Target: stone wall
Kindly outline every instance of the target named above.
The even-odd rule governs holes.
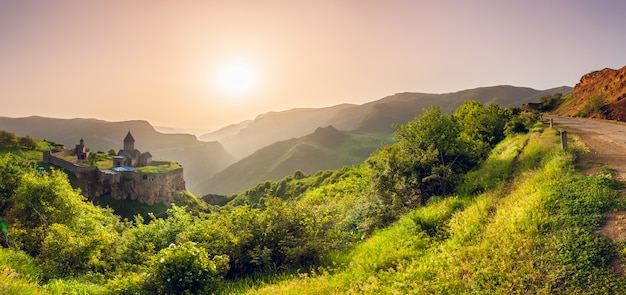
[[[134,200],[151,205],[157,203],[162,203],[168,205],[180,199],[179,192],[186,189],[183,177],[183,169],[181,168],[172,171],[160,173],[144,173],[128,171],[120,172],[101,171],[98,173],[97,186],[90,190],[90,194],[96,197],[104,195],[108,195],[115,199],[122,200]]]
[[[44,152],[43,158],[43,162],[52,164],[60,167],[64,169],[69,171],[75,175],[77,179],[82,180],[87,180],[95,178],[96,176],[97,167],[83,166],[78,164],[72,163],[61,158],[70,154],[70,150],[67,150],[56,153],[52,154],[48,151]]]
[[[158,203],[169,205],[182,197],[179,192],[186,190],[185,183],[183,176],[183,168],[161,173],[145,173],[130,171],[117,172],[108,170],[100,170],[96,167],[83,166],[78,164],[72,163],[62,159],[67,154],[66,150],[58,153],[52,154],[49,152],[44,152],[43,161],[60,167],[69,171],[75,175],[77,179],[86,181],[88,186],[83,189],[83,193],[89,198],[96,198],[102,196],[110,196],[115,199],[122,200],[134,200],[151,205]]]

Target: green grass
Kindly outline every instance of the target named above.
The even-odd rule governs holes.
[[[37,150],[33,150],[15,147],[0,146],[0,154],[11,153],[16,155],[27,160],[39,161],[43,161],[43,156],[42,151]]]
[[[476,196],[464,195],[435,200],[425,207],[414,210],[388,228],[376,231],[368,238],[347,251],[331,254],[332,258],[327,267],[305,274],[293,275],[279,282],[240,289],[232,292],[252,294],[465,294],[473,293],[484,294],[591,294],[604,293],[625,294],[626,280],[616,275],[609,265],[612,258],[620,255],[615,251],[618,247],[595,232],[603,221],[602,213],[620,205],[614,182],[607,178],[582,176],[573,170],[574,154],[559,150],[553,131],[522,136],[503,142],[481,169],[468,176],[470,180],[496,183],[479,186],[485,188],[485,192]],[[512,181],[491,172],[498,169],[516,176]],[[487,174],[483,180],[478,176]]]
[[[162,173],[172,171],[178,169],[182,168],[181,167],[178,163],[174,162],[166,161],[168,162],[153,162],[153,165],[149,166],[139,167],[135,170],[136,172],[145,173]]]

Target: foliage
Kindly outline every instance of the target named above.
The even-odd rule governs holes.
[[[154,161],[152,165],[141,167],[136,168],[135,172],[146,173],[162,173],[172,171],[178,169],[182,168],[181,167],[178,163],[169,161],[162,161],[158,162]]]
[[[7,146],[14,146],[16,143],[17,145],[17,136],[13,133],[4,130],[0,130],[0,144]]]
[[[110,169],[113,165],[112,157],[109,155],[99,151],[100,152],[94,152],[90,153],[85,162],[86,165],[94,167],[95,166],[99,167],[101,169]]]
[[[375,205],[369,207],[366,218],[369,228],[384,226],[409,210],[425,204],[432,196],[449,194],[465,173],[486,157],[495,144],[504,138],[507,124],[512,118],[511,111],[495,105],[486,107],[475,101],[470,101],[461,105],[452,116],[443,114],[441,108],[433,106],[413,121],[397,127],[396,136],[399,140],[395,145],[385,147],[366,161],[372,170],[372,192],[370,202]]]
[[[558,92],[551,95],[547,95],[543,96],[539,99],[539,111],[546,112],[547,112],[551,111],[555,109],[562,103],[564,99],[562,93]]]
[[[29,292],[119,294],[242,292],[280,293],[507,293],[520,290],[529,293],[584,293],[586,286],[620,292],[624,282],[607,273],[608,260],[616,255],[611,243],[594,233],[602,220],[601,213],[616,205],[612,184],[605,179],[578,176],[571,171],[571,155],[557,149],[554,132],[512,134],[511,122],[518,119],[511,111],[498,106],[467,102],[453,113],[445,114],[437,107],[428,108],[412,122],[396,127],[397,143],[382,148],[361,165],[307,175],[299,171],[277,182],[266,181],[236,196],[224,207],[210,207],[186,192],[185,203],[171,206],[163,216],[134,217],[134,222],[123,222],[109,210],[94,206],[70,186],[65,176],[56,170],[47,175],[37,172],[33,163],[14,155],[0,155],[0,216],[7,222],[11,236],[3,245],[13,250],[0,249],[0,273],[15,278],[15,285]],[[538,129],[532,118],[518,120],[528,130]],[[264,287],[261,282],[276,283]]]
[[[215,282],[221,278],[224,273],[228,270],[228,256],[222,255],[215,256],[211,259],[208,255],[205,249],[197,246],[191,242],[185,242],[178,245],[172,244],[158,253],[151,269],[152,281],[160,291],[173,294],[194,294],[211,292],[214,287]]]
[[[597,95],[588,100],[578,115],[580,115],[586,117],[596,114],[602,114],[603,112],[602,108],[607,104],[607,100],[601,95]]]
[[[617,193],[611,189],[611,179],[581,176],[571,170],[573,159],[572,155],[558,149],[553,131],[541,134],[534,133],[503,142],[494,152],[476,174],[487,173],[497,161],[521,161],[509,173],[519,176],[511,183],[507,176],[494,179],[498,184],[488,186],[494,188],[475,197],[467,196],[435,198],[425,206],[413,210],[385,229],[374,231],[369,239],[333,256],[334,267],[295,276],[279,283],[247,289],[247,294],[325,294],[329,293],[370,294],[497,294],[520,293],[543,294],[620,294],[626,292],[626,279],[617,276],[608,263],[617,254],[610,242],[596,234],[603,212],[616,205]]]
[[[37,144],[35,140],[29,136],[28,135],[24,137],[20,137],[18,140],[18,143],[22,146],[28,149],[35,149],[37,146]]]

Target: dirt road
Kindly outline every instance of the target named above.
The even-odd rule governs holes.
[[[560,117],[552,116],[544,116],[544,120],[552,118],[556,129],[564,129],[574,134],[581,136],[582,140],[590,149],[590,153],[580,155],[577,163],[586,169],[585,174],[599,174],[598,170],[603,166],[615,169],[617,171],[616,178],[622,181],[626,181],[626,123],[579,118]]]
[[[565,117],[549,116],[544,116],[544,119],[552,118],[554,123],[563,125],[575,130],[595,133],[602,139],[616,144],[622,147],[626,148],[626,123],[610,121],[606,121],[590,119]]]
[[[602,171],[601,167],[607,167],[615,169],[618,173],[613,177],[622,181],[626,181],[626,123],[606,121],[590,119],[548,116],[544,116],[544,120],[552,118],[556,128],[567,130],[572,133],[580,136],[582,140],[589,148],[591,152],[579,155],[577,162],[578,167],[587,175],[599,175]],[[605,225],[597,232],[617,242],[626,240],[626,211],[615,211],[606,213],[607,219]],[[615,259],[612,263],[613,269],[623,276],[626,276],[625,262],[621,259]]]

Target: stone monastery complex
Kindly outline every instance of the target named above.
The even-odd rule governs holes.
[[[90,197],[110,196],[115,199],[136,200],[151,205],[155,203],[162,203],[168,205],[180,198],[180,192],[186,190],[183,175],[183,168],[178,165],[173,169],[165,169],[165,172],[142,172],[141,167],[156,166],[167,166],[173,163],[166,161],[152,161],[152,155],[148,152],[142,153],[135,148],[135,140],[129,130],[123,141],[123,149],[119,150],[116,156],[113,156],[113,165],[111,169],[102,170],[97,167],[85,165],[85,161],[89,158],[89,152],[83,139],[72,149],[67,149],[53,153],[49,151],[44,152],[43,162],[50,163],[65,169],[74,174],[78,180],[84,181],[86,185],[84,191]]]

